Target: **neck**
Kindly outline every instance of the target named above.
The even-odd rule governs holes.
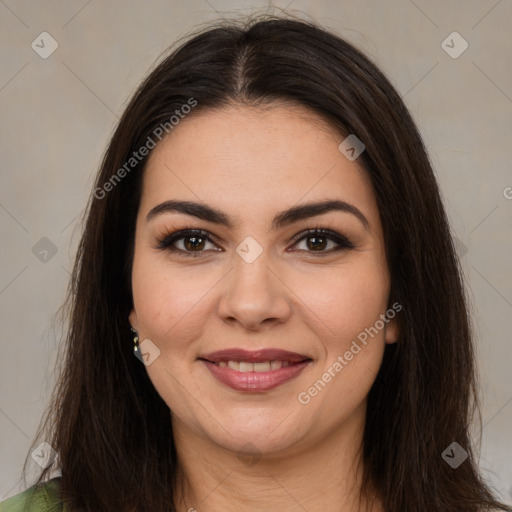
[[[301,510],[312,512],[383,512],[382,504],[377,498],[371,507],[368,499],[360,496],[363,468],[361,457],[362,435],[364,429],[365,409],[364,405],[336,430],[328,433],[316,441],[298,448],[289,447],[284,452],[263,454],[251,460],[243,457],[214,443],[211,439],[190,429],[173,416],[172,420],[175,444],[181,469],[184,475],[183,490],[178,499],[177,511],[182,512],[204,511],[215,512],[230,510],[250,510],[254,512],[268,512],[274,510],[285,512]]]

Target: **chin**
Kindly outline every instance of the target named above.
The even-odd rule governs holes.
[[[291,449],[297,441],[288,435],[272,437],[272,434],[265,433],[257,435],[253,432],[242,431],[234,433],[232,437],[216,440],[218,445],[241,456],[246,454],[256,457],[269,456],[283,454],[289,455]]]
[[[282,420],[274,422],[266,422],[262,425],[261,416],[252,424],[247,422],[247,418],[240,418],[239,420],[229,423],[229,429],[214,432],[210,432],[212,441],[226,449],[234,452],[245,451],[253,451],[260,454],[266,454],[277,453],[288,449],[300,441],[309,430],[302,424],[299,426],[288,423],[279,425]],[[299,431],[304,429],[303,434]]]

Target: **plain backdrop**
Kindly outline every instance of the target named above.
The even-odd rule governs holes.
[[[214,0],[89,1],[85,0],[60,1],[0,0],[0,177],[0,309],[1,321],[0,394],[0,500],[23,490],[19,473],[55,381],[51,371],[55,359],[60,330],[54,316],[63,300],[80,231],[78,220],[89,196],[102,153],[131,93],[169,45],[210,19],[253,12],[279,12],[276,6],[319,22],[359,47],[380,66],[400,93],[420,128],[436,172],[457,242],[472,302],[483,400],[481,468],[505,501],[512,504],[512,345],[510,332],[512,328],[512,175],[511,171],[512,85],[512,2],[500,0],[461,1],[389,0],[289,0],[275,3]]]

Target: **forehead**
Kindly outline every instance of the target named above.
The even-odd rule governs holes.
[[[145,169],[141,209],[147,211],[157,203],[172,199],[200,200],[226,210],[262,216],[269,212],[304,201],[339,199],[350,201],[366,211],[369,217],[378,215],[371,183],[366,171],[355,161],[350,161],[339,151],[338,146],[344,137],[313,111],[305,107],[274,104],[270,109],[237,106],[195,113],[182,120],[162,142],[152,151]]]

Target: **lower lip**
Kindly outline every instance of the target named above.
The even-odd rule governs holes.
[[[258,392],[271,390],[299,375],[305,367],[309,365],[312,361],[308,360],[278,369],[265,372],[240,372],[232,369],[226,366],[221,367],[209,361],[201,360],[216,379],[235,390],[250,392]]]

